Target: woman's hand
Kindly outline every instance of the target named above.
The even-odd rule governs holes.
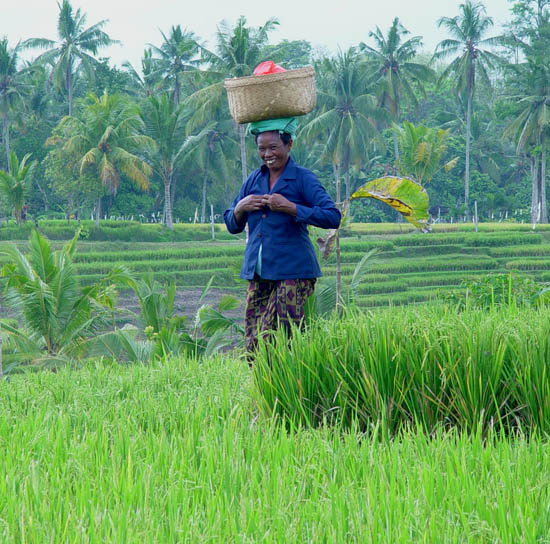
[[[274,193],[270,195],[265,195],[266,199],[266,204],[271,210],[288,214],[295,217],[297,214],[296,204],[290,201],[280,194]]]
[[[269,195],[248,195],[248,196],[239,201],[237,205],[235,206],[234,211],[235,220],[240,223],[244,214],[248,212],[261,210],[265,206],[267,205]]]

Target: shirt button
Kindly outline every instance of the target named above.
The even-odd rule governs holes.
[[[261,238],[261,234],[257,234],[257,237],[260,238]]]
[[[266,214],[262,214],[262,219],[265,219],[267,217]]]

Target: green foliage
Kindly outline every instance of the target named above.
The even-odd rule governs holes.
[[[31,158],[29,154],[25,155],[20,163],[15,152],[10,152],[9,171],[0,170],[0,194],[7,202],[9,207],[12,211],[18,225],[22,222],[23,209],[31,189],[33,172],[37,162],[26,163]]]
[[[455,304],[461,308],[468,307],[484,309],[505,305],[518,307],[527,306],[546,305],[550,299],[543,290],[543,286],[539,284],[530,277],[511,272],[507,274],[491,274],[479,278],[463,281],[461,285],[462,289],[451,294],[444,299],[451,304]]]
[[[140,158],[137,153],[154,148],[156,144],[148,137],[139,133],[142,125],[138,109],[122,95],[109,95],[106,90],[100,98],[91,92],[82,104],[82,113],[77,117],[64,117],[50,140],[53,144],[60,143],[64,151],[73,154],[78,165],[80,176],[90,172],[97,181],[111,193],[116,194],[122,174],[127,177],[143,190],[147,189],[152,171],[150,165]]]
[[[110,38],[102,29],[108,21],[103,20],[85,29],[86,15],[78,8],[75,12],[69,0],[62,0],[62,4],[58,4],[59,10],[57,27],[59,40],[57,44],[52,40],[41,38],[33,38],[26,41],[24,46],[49,49],[37,58],[35,62],[53,66],[52,76],[58,88],[67,93],[68,99],[68,116],[72,115],[74,85],[76,75],[83,70],[91,81],[94,77],[94,70],[99,64],[93,55],[97,54],[98,49],[118,42]]]
[[[447,148],[446,142],[449,137],[449,130],[435,129],[420,125],[415,127],[412,123],[405,121],[402,127],[395,128],[398,134],[398,144],[400,152],[397,162],[398,171],[401,175],[413,177],[419,184],[424,185],[429,183],[440,166],[441,159]],[[458,157],[442,165],[446,172],[452,169],[456,164]]]
[[[10,259],[2,268],[2,276],[7,279],[5,286],[6,295],[5,301],[8,306],[19,314],[23,328],[3,326],[15,347],[12,358],[18,362],[32,362],[36,364],[53,364],[78,354],[81,342],[96,333],[107,316],[107,311],[114,306],[114,284],[128,279],[128,270],[122,266],[115,266],[96,284],[81,288],[72,262],[79,233],[59,251],[52,251],[50,243],[35,229],[31,234],[28,257],[24,256],[14,245],[1,250],[1,254]]]
[[[294,428],[290,432],[259,414],[250,400],[251,372],[241,359],[215,357],[201,361],[185,358],[127,367],[97,362],[80,369],[14,377],[0,382],[0,396],[3,400],[1,429],[3,474],[0,484],[2,511],[2,537],[5,544],[50,542],[62,533],[67,541],[136,542],[319,542],[409,543],[415,542],[544,542],[549,527],[548,492],[540,469],[550,464],[550,453],[543,435],[524,436],[519,430],[515,438],[479,433],[468,435],[441,429],[430,435],[420,432],[403,433],[395,440],[386,440],[386,429],[380,426],[367,435],[356,429],[321,429],[317,431]]]

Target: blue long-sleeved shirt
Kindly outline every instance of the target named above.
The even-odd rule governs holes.
[[[238,195],[230,207],[224,212],[224,219],[229,232],[235,234],[242,232],[247,222],[249,226],[249,238],[240,277],[249,280],[253,279],[260,246],[262,246],[261,278],[272,280],[306,278],[314,278],[322,275],[307,229],[308,224],[323,228],[336,228],[340,225],[341,214],[313,172],[296,164],[290,157],[284,170],[271,191],[269,189],[269,170],[265,165],[251,173],[242,186]],[[262,210],[245,213],[238,224],[233,211],[239,201],[250,194],[264,195],[273,193],[280,194],[296,205],[297,214],[295,218],[287,213],[272,211],[266,206]]]

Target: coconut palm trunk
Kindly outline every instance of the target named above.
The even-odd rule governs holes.
[[[240,144],[241,159],[242,181],[246,181],[248,175],[247,172],[247,167],[246,144],[245,138],[246,134],[246,125],[242,124],[238,125],[239,130]]]
[[[531,221],[533,225],[538,223],[539,201],[539,194],[538,187],[539,189],[538,178],[538,164],[535,156],[531,156],[530,160],[532,183],[531,213]]]
[[[65,76],[65,84],[67,89],[68,97],[68,115],[72,117],[73,105],[73,99],[72,76],[72,64],[70,59],[67,64]]]
[[[101,196],[99,196],[97,200],[96,209],[96,226],[99,226],[99,222],[101,213]]]
[[[2,118],[2,136],[4,143],[8,168],[8,172],[10,172],[10,152],[9,129],[9,122],[8,115],[9,114],[5,113]]]
[[[467,101],[466,124],[465,143],[466,147],[465,154],[465,169],[464,198],[465,212],[468,217],[469,215],[469,194],[470,186],[469,188],[470,180],[470,149],[471,127],[472,94],[473,85],[469,82],[467,92]]]
[[[546,189],[545,185],[546,177],[546,140],[544,131],[542,131],[541,136],[541,154],[540,177],[540,192],[541,212],[541,216],[540,221],[543,223],[548,223],[548,219],[546,199]]]
[[[201,213],[201,223],[205,223],[206,217],[206,211],[207,189],[207,185],[209,173],[209,164],[210,154],[207,150],[205,161],[205,170],[203,178],[202,196]]]
[[[171,195],[171,191],[173,170],[171,169],[166,173],[164,181],[164,206],[165,226],[171,230],[173,230],[172,204]]]
[[[397,134],[395,130],[393,130],[393,135],[394,151],[395,161],[398,162],[399,160],[399,150],[398,145]]]

